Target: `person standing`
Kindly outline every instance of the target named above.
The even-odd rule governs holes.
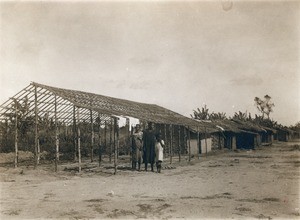
[[[143,136],[143,161],[145,165],[145,171],[147,171],[148,163],[150,163],[151,167],[151,171],[154,172],[153,165],[154,167],[155,157],[155,141],[156,143],[155,133],[153,129],[153,125],[150,121],[148,124],[148,128],[144,131]]]
[[[161,135],[159,132],[156,136],[155,151],[156,158],[156,162],[157,172],[160,173],[161,171],[162,164],[163,158],[163,151],[164,145],[165,145],[163,140],[161,139]]]
[[[141,129],[139,124],[137,124],[135,130],[135,131],[133,134],[132,152],[132,169],[135,170],[136,170],[136,163],[138,163],[138,169],[140,172],[141,161],[142,163],[142,158],[143,140],[143,133]]]

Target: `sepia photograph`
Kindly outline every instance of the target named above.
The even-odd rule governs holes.
[[[300,1],[278,0],[110,0],[23,0],[0,0],[0,220],[47,219],[165,219],[300,219]]]

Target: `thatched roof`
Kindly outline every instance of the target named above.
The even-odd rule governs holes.
[[[230,120],[226,119],[227,120],[215,120],[211,123],[214,124],[219,130],[220,131],[224,131],[236,133],[240,133],[242,132],[241,129],[239,129],[236,123]]]
[[[262,132],[266,132],[265,130],[258,125],[255,124],[248,121],[235,120],[231,120],[236,123],[237,127],[242,130],[256,133]]]

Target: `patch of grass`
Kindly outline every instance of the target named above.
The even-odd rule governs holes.
[[[134,215],[135,217],[135,213],[133,211],[125,210],[114,209],[112,212],[113,213],[108,214],[107,217],[110,218],[115,218],[113,219],[120,217],[130,215]]]
[[[108,200],[102,199],[91,199],[89,200],[85,200],[85,202],[94,202],[92,203],[99,202],[103,202]]]
[[[247,198],[249,199],[239,199],[238,201],[242,202],[246,202],[259,203],[263,203],[267,201],[255,199],[251,199]]]
[[[229,157],[236,157],[251,158],[258,158],[258,159],[273,158],[271,156],[257,155],[248,155],[242,154],[240,155],[229,155]]]
[[[263,201],[275,202],[279,202],[280,200],[277,198],[264,198]]]
[[[277,202],[281,201],[277,198],[269,198],[257,199],[253,199],[247,198],[249,199],[240,199],[237,201],[243,202],[247,202],[258,203],[273,202]]]
[[[86,207],[90,207],[94,209],[93,210],[100,214],[103,214],[104,212],[102,208],[99,204],[91,204]]]
[[[273,219],[269,216],[266,216],[262,214],[259,215],[255,217],[259,219],[270,219],[268,220]]]
[[[207,167],[219,167],[223,165],[218,164],[214,164],[216,165],[210,165]]]
[[[19,215],[21,211],[20,209],[16,210],[10,210],[6,212],[5,213],[5,214],[13,216]]]
[[[221,194],[217,194],[210,196],[202,197],[202,199],[216,199],[221,198],[232,199],[232,194],[227,192]]]
[[[141,212],[150,212],[152,210],[152,206],[148,204],[138,204],[137,206],[139,207]]]
[[[166,200],[161,198],[157,198],[155,199],[154,200],[154,201],[163,202]]]
[[[181,199],[205,199],[203,200],[216,199],[221,198],[232,199],[232,194],[228,192],[224,192],[226,193],[217,194],[209,196],[202,197],[196,196],[185,196],[179,198]]]
[[[184,197],[180,197],[180,199],[201,199],[201,197],[195,196],[182,196]]]
[[[249,208],[241,207],[237,207],[239,208],[236,208],[236,210],[244,212],[245,211],[253,211]]]
[[[161,211],[170,207],[171,207],[171,205],[166,203],[164,204],[163,205],[158,207],[157,210],[158,212],[162,212]]]

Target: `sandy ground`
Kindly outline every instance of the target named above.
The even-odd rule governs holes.
[[[171,166],[167,160],[161,173],[128,171],[129,163],[123,164],[116,176],[112,174],[113,170],[109,168],[109,164],[105,163],[99,168],[96,163],[89,163],[80,175],[72,167],[77,164],[68,164],[60,165],[58,174],[53,172],[53,165],[41,165],[35,170],[30,166],[22,166],[16,169],[3,164],[0,168],[1,209],[0,219],[127,219],[134,219],[138,218],[155,219],[194,218],[211,218],[222,219],[226,218],[243,219],[300,219],[299,191],[300,155],[299,142],[291,142],[287,143],[278,143],[251,151],[242,151],[236,152],[224,151],[207,157],[195,158],[189,163],[185,157],[179,165],[177,158]]]

